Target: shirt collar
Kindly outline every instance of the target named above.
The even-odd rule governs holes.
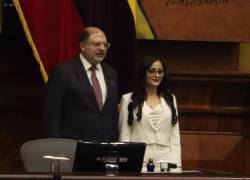
[[[79,56],[81,61],[83,65],[85,70],[88,71],[86,70],[90,70],[90,69],[92,65],[93,64],[91,64],[86,60],[87,59],[83,57],[81,53]],[[101,66],[100,63],[96,65],[97,69],[97,70],[101,70]]]

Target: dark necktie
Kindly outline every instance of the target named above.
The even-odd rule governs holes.
[[[92,86],[95,93],[96,99],[99,106],[100,110],[102,110],[103,103],[102,98],[102,94],[100,85],[98,80],[96,74],[97,67],[94,65],[90,68],[91,72],[91,76]]]

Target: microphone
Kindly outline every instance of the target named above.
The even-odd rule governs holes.
[[[167,171],[170,172],[170,169],[176,169],[177,168],[177,164],[173,163],[168,163]]]
[[[180,168],[182,167],[177,166],[177,163],[165,160],[161,160],[156,162],[160,163],[160,171],[163,172],[170,172],[172,168],[173,169]]]

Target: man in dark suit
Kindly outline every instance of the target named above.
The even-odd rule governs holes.
[[[85,141],[110,141],[117,140],[118,102],[118,97],[117,74],[115,70],[102,62],[106,55],[109,45],[109,44],[103,31],[95,27],[86,27],[80,35],[80,46],[81,52],[78,57],[63,64],[56,65],[50,75],[47,85],[46,90],[43,119],[46,136],[52,138],[58,137],[67,138],[81,139]]]

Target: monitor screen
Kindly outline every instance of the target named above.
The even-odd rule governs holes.
[[[146,144],[142,143],[137,143],[129,142],[131,143],[123,142],[88,142],[78,141],[75,156],[73,171],[76,172],[106,172],[110,170],[120,172],[141,172],[145,150]]]

